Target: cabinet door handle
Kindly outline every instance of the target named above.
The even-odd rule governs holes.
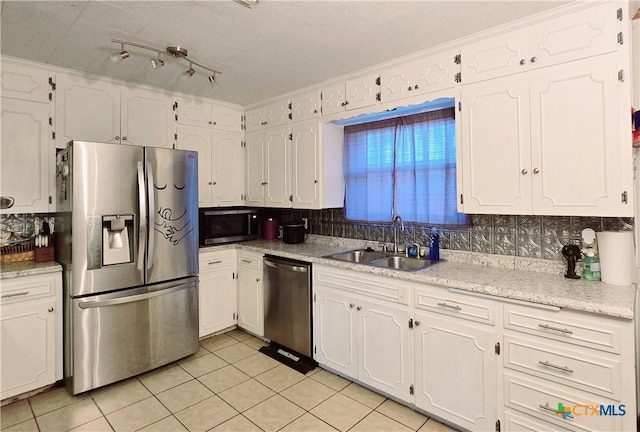
[[[531,57],[530,61],[533,63],[535,63],[537,61],[537,57],[533,56],[535,57]]]
[[[314,114],[318,112],[317,108],[316,110],[315,108],[313,111]]]
[[[534,174],[538,174],[540,171],[540,169],[538,168],[534,168],[533,172]]]
[[[410,85],[408,88],[408,91],[412,91],[413,89],[412,85],[411,87]]]
[[[570,330],[565,328],[566,329],[563,329],[551,326],[547,324],[539,324],[538,327],[549,330],[557,331],[563,333],[568,334],[572,334],[574,333]]]
[[[524,175],[528,174],[528,170],[526,169],[522,169],[521,172],[522,175]]]
[[[119,136],[115,136],[115,139],[116,141],[121,139],[120,138]]]
[[[251,263],[254,261],[246,259],[242,259],[241,261],[245,263]]]
[[[212,123],[212,121],[207,121],[209,122],[207,123],[211,125]],[[261,124],[263,124],[262,122]]]
[[[564,371],[564,372],[573,373],[575,372],[567,366],[561,366],[553,364],[546,360],[540,360],[538,363],[543,366],[544,366]]]
[[[125,137],[124,135],[122,138],[123,141],[126,141],[127,139],[126,135]]]
[[[212,182],[213,185],[217,185],[217,182],[213,181],[215,182]]]
[[[49,309],[48,307],[48,312],[53,312],[54,310],[53,306],[52,308],[51,306]]]
[[[361,310],[361,306],[357,306],[356,308],[359,312]]]
[[[349,307],[352,308],[355,306],[353,303],[350,303]]]
[[[523,65],[527,62],[526,61],[525,59],[521,59],[519,63],[521,64],[519,65]]]
[[[212,265],[219,264],[223,262],[222,260],[217,260],[215,261],[209,262],[208,265]]]
[[[539,403],[539,407],[544,410],[552,412],[555,414],[557,414],[557,410],[554,408],[549,406],[548,402],[544,404],[546,405],[540,404]],[[569,414],[566,416],[573,419],[573,415]]]
[[[417,321],[414,321],[415,326],[419,326],[420,325],[420,321],[416,320]]]
[[[208,182],[208,185],[212,185],[212,182]]]
[[[416,90],[420,87],[419,86],[417,83],[414,87],[415,91]]]
[[[22,292],[7,294],[1,296],[1,298],[8,298],[21,296],[28,295],[29,293],[27,290],[26,292]]]
[[[217,122],[215,121],[214,120],[212,124],[214,125],[217,125]]]
[[[0,197],[0,209],[7,209],[13,207],[15,200],[13,197],[7,196],[4,196]]]
[[[256,278],[256,282],[260,282],[260,278]]]
[[[463,309],[458,305],[450,305],[445,302],[441,302],[443,303],[437,303],[437,305],[443,307],[452,309],[460,311]]]

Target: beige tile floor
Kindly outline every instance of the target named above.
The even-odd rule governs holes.
[[[27,399],[2,407],[0,414],[1,431],[86,431],[91,432],[114,431],[281,431],[420,431],[450,432],[452,429],[354,383],[319,368],[303,375],[256,351],[263,345],[263,341],[239,330],[235,330],[201,341],[199,352],[180,361],[131,379],[73,397],[67,394],[64,388],[58,387]]]

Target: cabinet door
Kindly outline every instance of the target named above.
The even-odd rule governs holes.
[[[199,207],[207,207],[212,205],[212,158],[212,136],[211,129],[188,126],[179,125],[177,131],[178,136],[177,149],[196,151],[198,152],[198,203]]]
[[[345,109],[345,83],[339,83],[323,87],[322,92],[322,114],[327,115],[344,111]]]
[[[533,214],[595,216],[633,216],[633,207],[630,202],[632,186],[632,150],[629,142],[621,138],[621,121],[628,113],[628,106],[621,107],[622,90],[623,86],[617,79],[617,54],[610,54],[589,59],[569,65],[565,64],[531,73],[531,118],[533,193]],[[626,190],[629,204],[623,203],[621,196]]]
[[[376,74],[372,74],[346,82],[345,89],[345,101],[346,109],[349,110],[371,106],[375,105],[378,101],[379,88],[379,76]]]
[[[212,105],[211,123],[212,129],[234,132],[242,132],[242,111],[226,107],[216,105]]]
[[[261,132],[256,132],[252,133],[247,133],[245,137],[246,141],[245,148],[246,152],[245,191],[245,202],[247,206],[260,206],[264,205],[264,175],[263,171],[264,167],[264,134]]]
[[[265,119],[264,118],[265,112],[263,108],[258,108],[254,109],[245,111],[245,126],[247,131],[254,131],[263,128]]]
[[[531,169],[529,117],[529,84],[520,80],[508,79],[462,87],[462,144],[457,150],[462,152],[463,208],[465,213],[531,214]]]
[[[501,35],[481,39],[477,42],[463,45],[461,49],[461,74],[462,84],[467,84],[526,71],[528,67],[528,30],[517,30]]]
[[[264,315],[263,307],[264,305],[262,283],[262,271],[260,270],[245,266],[239,266],[238,271],[238,326],[258,336],[264,336]]]
[[[359,380],[388,394],[410,401],[410,388],[411,364],[409,342],[409,314],[406,307],[395,308],[389,305],[383,305],[356,299],[356,314],[358,322],[358,376]]]
[[[289,113],[291,113],[290,108],[289,100],[287,99],[285,100],[280,100],[272,103],[268,105],[263,108],[264,112],[264,127],[268,127],[281,126],[287,124],[291,118]]]
[[[292,144],[292,184],[293,206],[295,208],[316,209],[320,208],[319,184],[320,168],[320,148],[321,142],[320,131],[318,122],[309,122],[302,124],[294,125],[292,132],[293,139]]]
[[[319,90],[314,90],[312,91],[297,95],[291,99],[291,112],[293,121],[299,121],[308,120],[320,117],[321,113],[321,98]]]
[[[48,81],[51,75],[47,71],[34,68],[19,64],[13,64],[12,62],[3,60],[0,83],[1,89],[1,94],[3,98],[13,98],[28,101],[48,103],[49,93],[52,91]]]
[[[199,283],[199,303],[200,325],[199,338],[235,325],[236,321],[237,293],[236,282],[233,277],[234,267],[223,263],[217,263],[218,259],[207,262],[201,262],[200,282]]]
[[[1,398],[3,399],[56,382],[56,343],[62,343],[56,337],[56,317],[59,312],[54,297],[38,300],[21,302],[2,306],[2,317],[0,321],[2,348],[0,355],[2,367],[1,372]]]
[[[496,340],[494,329],[483,329],[477,324],[454,319],[448,320],[428,314],[416,313],[414,327],[415,366],[415,402],[417,407],[450,421],[468,430],[479,431],[493,430],[496,419],[497,382],[497,361],[494,347]]]
[[[4,213],[32,213],[49,212],[51,208],[49,202],[50,190],[49,186],[53,183],[50,178],[50,160],[53,167],[53,148],[49,140],[49,104],[13,99],[1,98],[1,133],[0,150],[1,154],[0,165],[1,171],[0,196],[13,198],[14,202],[12,207],[1,211]]]
[[[314,331],[313,338],[315,346],[314,353],[314,359],[322,365],[354,378],[358,378],[357,351],[357,323],[355,315],[355,301],[339,293],[325,289],[317,284],[314,286],[315,296],[313,322]]]
[[[206,102],[181,100],[178,101],[178,124],[187,125],[210,128],[212,119],[212,104]]]
[[[146,90],[130,90],[123,87],[121,95],[121,142],[135,145],[172,148],[174,143],[174,135],[176,131],[175,115],[173,109],[174,100]]]
[[[70,140],[92,141],[111,143],[120,143],[120,87],[107,83],[62,75],[58,75],[56,82],[56,146],[63,149]]]
[[[408,97],[420,95],[435,91],[455,87],[455,73],[459,70],[459,66],[454,62],[457,52],[448,51],[443,53],[433,55],[388,69],[381,73],[381,85],[380,89],[382,102],[389,102]]]
[[[242,146],[242,137],[241,133],[219,132],[214,131],[212,134],[213,148],[211,163],[213,171],[212,176],[213,190],[213,199],[212,204],[219,206],[231,206],[244,204],[243,196],[244,192],[244,152]]]
[[[289,197],[290,193],[290,143],[289,134],[290,130],[288,127],[272,128],[265,131],[264,144],[264,159],[265,163],[264,170],[264,205],[267,207],[291,207],[292,204]]]

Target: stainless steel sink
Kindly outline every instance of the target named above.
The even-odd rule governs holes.
[[[351,262],[358,263],[368,263],[375,260],[385,257],[385,254],[381,252],[362,250],[356,250],[338,253],[330,255],[324,257],[338,260]]]
[[[424,269],[437,263],[437,261],[433,261],[402,256],[389,256],[369,262],[370,265],[378,267],[406,271],[416,271]]]
[[[393,255],[388,255],[383,252],[360,249],[323,256],[327,258],[356,263],[366,264],[382,268],[387,268],[404,271],[417,271],[428,267],[437,263],[437,261],[433,261],[403,256]]]

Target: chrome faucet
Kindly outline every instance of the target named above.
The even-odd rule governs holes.
[[[404,224],[402,218],[398,215],[396,215],[393,220],[394,232],[394,246],[393,250],[394,254],[398,254],[398,222],[400,222],[401,227],[401,231],[405,232]]]

